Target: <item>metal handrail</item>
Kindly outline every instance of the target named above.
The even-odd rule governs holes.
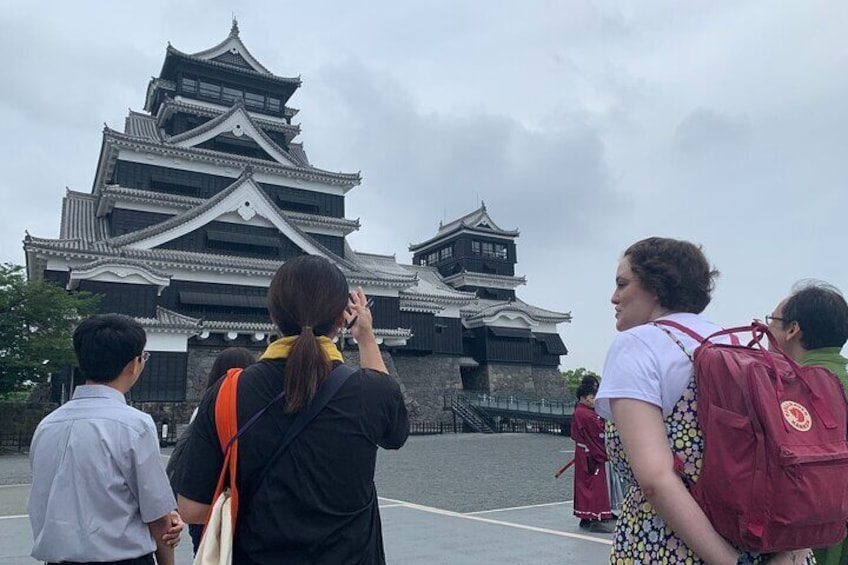
[[[466,402],[475,408],[505,410],[520,412],[567,416],[573,414],[575,404],[573,400],[522,397],[518,395],[496,394],[465,392],[458,392],[445,394],[445,405],[447,409],[451,404],[450,398],[462,398],[462,402]]]

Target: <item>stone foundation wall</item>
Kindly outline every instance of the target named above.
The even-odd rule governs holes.
[[[405,397],[410,421],[445,422],[452,422],[452,413],[443,409],[445,393],[461,391],[463,387],[458,356],[447,356],[431,355],[424,357],[400,356],[393,357],[397,377]]]
[[[499,393],[535,394],[534,383],[532,376],[532,367],[528,365],[487,363],[484,368],[488,376],[489,386],[489,392],[494,394]]]
[[[485,392],[494,393],[508,393],[532,395],[545,398],[566,399],[571,397],[557,367],[533,367],[525,365],[489,363],[475,369],[475,377],[479,383],[488,384],[488,389],[481,389]]]

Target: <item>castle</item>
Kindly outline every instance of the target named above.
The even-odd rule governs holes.
[[[372,298],[375,332],[389,367],[401,383],[413,420],[443,420],[443,394],[461,390],[562,397],[566,394],[558,370],[560,356],[567,353],[556,327],[572,317],[522,302],[514,290],[527,281],[515,273],[517,231],[501,229],[484,206],[450,223],[441,224],[432,239],[410,246],[412,265],[398,263],[395,257],[354,251],[345,237],[361,227],[359,221],[345,218],[345,195],[362,181],[358,173],[336,173],[311,165],[302,144],[295,141],[301,127],[291,122],[299,110],[288,105],[302,80],[274,75],[246,49],[234,20],[229,36],[216,46],[190,55],[168,45],[161,71],[148,85],[143,112],[129,111],[122,132],[105,126],[91,192],[66,191],[58,239],[27,236],[24,241],[28,276],[102,295],[101,311],[122,313],[136,318],[146,329],[150,358],[142,378],[131,392],[132,402],[197,404],[212,360],[224,347],[241,346],[261,351],[278,330],[268,320],[265,293],[273,273],[286,259],[303,254],[322,255],[342,269],[352,288],[359,286]],[[356,349],[343,346],[345,357],[356,363]]]

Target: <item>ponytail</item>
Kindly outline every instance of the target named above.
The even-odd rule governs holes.
[[[318,388],[326,378],[330,371],[330,361],[320,346],[311,326],[304,325],[289,354],[285,368],[285,388],[286,404],[285,409],[287,413],[297,412],[307,407],[316,393]]]
[[[303,255],[288,260],[278,269],[271,282],[268,293],[268,307],[270,315],[283,336],[297,336],[292,345],[285,367],[286,413],[297,412],[307,407],[331,370],[331,363],[316,336],[331,336],[337,330],[336,325],[347,306],[349,298],[347,281],[343,273],[325,258],[319,256]]]

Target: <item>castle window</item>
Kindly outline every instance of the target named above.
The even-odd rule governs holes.
[[[267,108],[269,112],[278,113],[280,112],[282,107],[281,100],[270,96],[267,100]]]
[[[440,260],[445,260],[452,257],[452,248],[453,247],[450,246],[443,248],[440,251]]]
[[[199,84],[198,94],[204,97],[214,99],[220,99],[221,95],[221,87],[220,85],[207,82],[203,81],[200,81]]]
[[[197,93],[197,81],[193,79],[183,78],[182,81],[182,92],[187,93]]]
[[[233,103],[238,99],[243,97],[243,93],[242,90],[227,87],[223,87],[222,100],[226,102]]]
[[[482,255],[483,257],[503,259],[504,260],[508,259],[508,250],[506,244],[501,244],[488,242],[472,241],[472,253],[476,255]]]
[[[265,106],[265,96],[258,94],[249,92],[245,92],[245,105],[249,108],[263,110]]]
[[[429,254],[427,258],[427,262],[429,265],[433,265],[439,261],[439,256],[438,252],[434,252]]]

